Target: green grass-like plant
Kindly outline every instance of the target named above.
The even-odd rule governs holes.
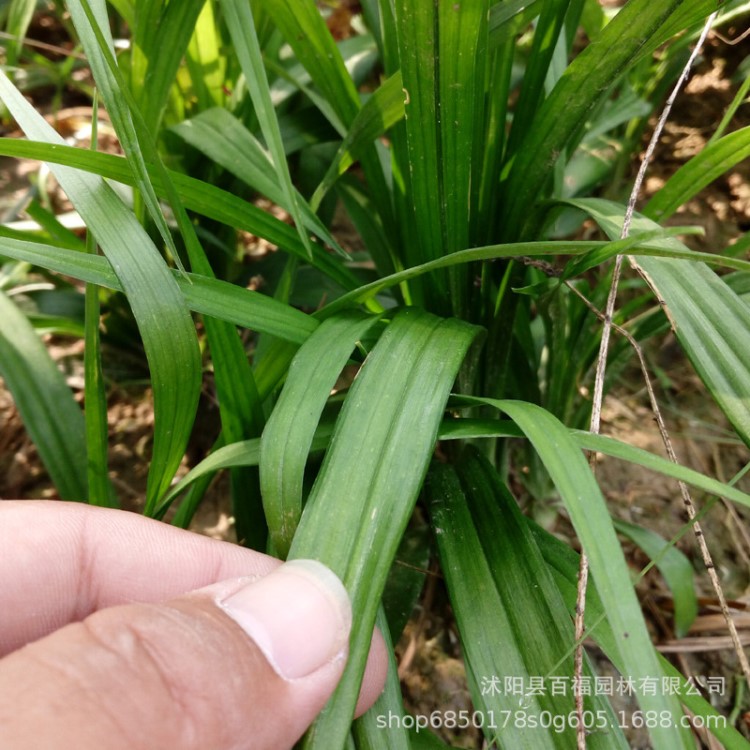
[[[750,497],[739,489],[621,442],[586,432],[592,406],[581,387],[593,383],[602,323],[575,291],[603,310],[610,285],[609,259],[621,254],[634,258],[651,284],[637,280],[614,320],[640,341],[674,328],[685,354],[742,441],[750,446],[750,313],[740,295],[750,264],[729,250],[697,254],[678,238],[696,230],[659,226],[702,188],[750,154],[750,128],[723,133],[673,175],[621,238],[628,169],[647,122],[681,71],[687,49],[716,5],[715,0],[632,0],[606,14],[596,0],[362,0],[354,37],[336,41],[314,0],[66,0],[75,42],[85,55],[125,157],[69,147],[20,92],[26,58],[21,43],[9,46],[0,98],[29,140],[0,139],[0,154],[46,161],[88,229],[86,248],[40,204],[33,204],[40,231],[22,235],[0,227],[0,371],[62,499],[116,505],[108,478],[101,416],[85,418],[11,292],[18,274],[35,268],[86,282],[87,405],[101,406],[104,388],[99,368],[99,289],[126,297],[145,351],[154,398],[154,436],[144,513],[188,527],[212,475],[228,468],[238,541],[284,558],[315,557],[330,566],[345,583],[355,608],[350,657],[341,685],[302,743],[306,749],[439,747],[376,719],[381,714],[406,717],[395,670],[373,711],[351,724],[373,626],[396,642],[404,625],[388,604],[399,591],[411,609],[419,586],[399,584],[394,561],[400,546],[415,538],[426,560],[432,550],[440,562],[462,644],[473,703],[485,717],[518,710],[516,699],[484,691],[486,677],[572,675],[577,554],[522,514],[509,488],[511,472],[537,501],[560,501],[575,528],[594,577],[585,618],[590,635],[622,674],[636,681],[673,678],[679,689],[638,695],[643,713],[666,718],[648,726],[654,748],[693,748],[682,707],[707,720],[718,715],[653,648],[617,534],[630,538],[655,559],[676,599],[677,631],[685,632],[696,612],[691,566],[674,548],[649,530],[616,525],[583,452],[597,451],[665,474],[744,506]],[[214,450],[177,483],[173,479],[192,435],[203,371],[211,367],[222,419]],[[524,729],[512,721],[485,727],[487,741],[503,748],[573,748],[575,727]],[[261,291],[249,291],[237,232],[254,233],[278,248],[258,265],[269,284]],[[584,706],[610,722],[587,737],[590,748],[628,747],[606,698],[591,695]],[[573,715],[571,694],[536,696],[523,707],[528,714]],[[365,248],[356,254],[344,251],[331,223],[338,204]],[[4,21],[10,34],[25,35],[36,4],[14,0]],[[749,747],[735,728],[717,722],[713,733],[728,749]],[[629,357],[629,343],[613,345],[607,387]],[[603,230],[599,241],[575,238],[584,216]],[[352,385],[330,395],[347,363],[359,368]],[[287,211],[291,225],[255,205],[259,195]],[[417,536],[409,522],[428,517],[433,541]],[[726,18],[749,12],[748,3],[726,2]],[[127,51],[116,52],[112,29],[128,35]],[[251,353],[237,328],[253,331]]]

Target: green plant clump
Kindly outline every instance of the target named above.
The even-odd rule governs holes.
[[[334,38],[326,23],[330,4],[310,0],[69,0],[38,5],[55,14],[79,53],[63,68],[20,43],[8,44],[0,84],[5,119],[14,120],[28,139],[0,138],[0,154],[46,161],[87,230],[87,241],[62,226],[41,191],[27,209],[39,228],[26,232],[0,227],[0,371],[61,499],[118,507],[108,475],[100,321],[117,319],[121,346],[143,345],[154,402],[153,446],[143,513],[188,527],[213,474],[228,469],[238,542],[286,558],[316,558],[329,565],[343,580],[354,603],[351,655],[340,686],[302,744],[307,748],[404,748],[440,745],[410,734],[397,679],[390,680],[375,709],[351,724],[373,625],[397,642],[422,583],[393,562],[407,547],[439,562],[464,654],[474,708],[495,718],[517,709],[517,698],[487,688],[492,680],[574,674],[577,553],[521,512],[510,488],[569,519],[586,554],[592,579],[585,616],[588,634],[622,675],[639,682],[676,678],[679,690],[640,692],[642,713],[673,717],[648,728],[654,748],[694,748],[690,730],[680,720],[687,708],[728,748],[749,747],[654,649],[617,534],[633,539],[657,562],[675,596],[677,632],[685,633],[696,613],[691,567],[650,530],[615,524],[585,453],[594,451],[647,467],[740,505],[750,505],[750,496],[730,485],[588,430],[602,324],[615,256],[629,256],[643,273],[629,280],[626,299],[613,322],[640,343],[671,329],[711,396],[743,442],[750,446],[750,312],[743,297],[750,264],[738,256],[747,236],[731,249],[694,253],[680,239],[691,227],[665,228],[666,220],[704,187],[750,154],[750,127],[716,135],[635,217],[629,234],[621,239],[630,165],[717,0],[631,0],[606,11],[596,0],[361,0],[348,38]],[[62,97],[75,72],[90,66],[91,82],[75,76],[77,90],[91,96],[95,88],[125,156],[70,146],[22,95],[52,83]],[[173,481],[194,431],[199,395],[210,372],[222,420],[213,450],[178,482]],[[78,405],[38,335],[48,331],[85,338],[85,410]],[[575,726],[522,729],[513,721],[483,727],[488,744],[502,748],[575,748]],[[42,272],[69,306],[56,316],[34,313],[17,293],[20,281]],[[586,736],[589,748],[628,747],[606,696],[586,696],[584,708],[611,721]],[[569,716],[575,713],[574,695],[528,695],[527,715]],[[2,12],[7,33],[20,40],[38,4],[14,0]],[[251,268],[266,281],[261,290],[251,290],[242,237],[257,236],[274,248]],[[631,359],[632,349],[614,332],[604,386],[606,390]],[[726,1],[717,23],[748,12],[748,2]],[[357,230],[357,249],[343,246],[342,223]],[[404,721],[380,727],[375,717],[392,712]],[[580,231],[584,219],[593,220],[602,233]]]

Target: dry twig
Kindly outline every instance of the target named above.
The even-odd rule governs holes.
[[[702,32],[667,101],[655,128],[641,163],[629,198],[621,232],[621,239],[628,237],[635,207],[646,172],[673,105],[706,38],[716,17],[716,11],[708,17]],[[610,335],[613,325],[612,321],[624,256],[616,256],[611,284],[604,315],[604,322],[596,370],[590,431],[596,435],[600,431],[604,384]],[[574,679],[581,679],[583,664],[583,649],[582,642],[585,628],[584,621],[586,588],[588,577],[588,558],[583,552],[580,563],[575,622],[575,638],[579,644],[576,650]],[[647,379],[649,396],[670,460],[677,461],[657,405],[649,379]],[[586,750],[586,738],[583,720],[583,696],[576,696],[576,710],[578,717],[577,743],[579,750]],[[689,518],[694,520],[695,510],[685,486],[682,482],[681,489]],[[710,556],[698,524],[696,522],[695,531],[705,561]],[[708,566],[709,574],[713,573],[712,582],[716,576],[712,563]],[[590,456],[591,467],[595,470],[595,453]]]

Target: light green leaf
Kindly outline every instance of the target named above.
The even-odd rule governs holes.
[[[264,420],[260,399],[244,346],[234,326],[223,320],[208,316],[204,322],[212,359],[224,441],[233,442],[259,435],[263,428]],[[160,59],[157,49],[165,43],[160,37],[159,28],[163,23],[165,28],[176,27],[177,38],[168,40],[163,65],[175,67],[155,67],[156,59],[149,60],[148,70],[156,70],[162,79],[157,82],[165,97],[168,90],[167,76],[175,71],[202,5],[193,3],[179,9],[161,8],[158,2],[142,2],[137,5],[136,41],[143,48],[134,50],[133,74],[137,77],[139,72],[139,51],[148,57]],[[213,270],[197,237],[195,229],[157,151],[147,125],[133,101],[131,111],[141,145],[149,160],[155,167],[173,210],[184,241],[191,268],[202,276],[213,278]],[[238,538],[248,546],[265,549],[266,535],[259,492],[257,472],[237,470],[232,472],[231,483],[232,508]],[[152,116],[154,126],[161,116],[163,100],[144,102],[145,116]],[[118,70],[110,66],[111,72],[119,82]],[[176,57],[172,46],[178,47]],[[126,101],[128,92],[124,91]]]
[[[11,43],[5,47],[6,51],[6,57],[4,64],[11,67],[15,65],[22,49],[23,45],[23,41],[33,16],[37,4],[36,0],[11,0],[6,27],[7,33],[14,37]]]
[[[235,228],[247,231],[265,239],[300,258],[307,259],[306,253],[294,229],[270,214],[228,192],[215,187],[205,182],[168,170],[168,174],[186,208]],[[135,180],[124,158],[108,154],[96,153],[59,144],[36,143],[0,137],[0,154],[25,158],[34,158],[67,166],[72,166],[129,185],[135,185]],[[335,258],[318,246],[314,244],[312,264],[323,272],[345,289],[355,288],[359,283],[356,277]],[[167,194],[156,170],[149,168],[149,176],[159,197]]]
[[[135,15],[134,0],[107,0],[116,10],[123,19],[132,27],[135,25],[134,20]]]
[[[309,497],[289,557],[319,559],[340,576],[350,594],[354,615],[348,665],[333,697],[305,738],[305,748],[327,748],[343,746],[353,713],[366,660],[377,608],[391,563],[418,494],[435,442],[438,426],[449,391],[465,353],[478,329],[456,320],[442,320],[410,308],[398,313],[366,360],[347,397],[326,457]]]
[[[182,274],[173,270],[170,275],[184,296],[181,302],[191,310],[255,330],[273,335],[291,342],[302,343],[319,324],[315,319],[268,296],[218,280],[194,274]],[[120,291],[124,291],[126,287],[116,274],[107,258],[99,256],[91,256],[64,248],[0,237],[0,253],[54,271],[75,277],[84,281]]]
[[[579,430],[570,430],[570,435],[581,450],[597,452],[635,464],[686,483],[710,494],[714,494],[750,508],[750,496],[730,485],[704,475],[692,469],[672,462],[648,451],[625,443],[613,438],[594,434]],[[440,440],[471,439],[485,437],[523,437],[523,432],[512,422],[505,420],[460,419],[443,421],[440,428]],[[453,397],[451,402],[454,407],[474,403],[469,397]]]
[[[302,484],[307,457],[320,417],[334,385],[357,343],[378,319],[354,312],[329,318],[318,327],[301,347],[291,364],[284,388],[262,435],[260,474],[264,508],[275,551],[282,559],[286,557],[302,512]]]
[[[728,135],[715,142],[710,144],[678,169],[650,200],[643,211],[645,216],[658,222],[669,218],[678,208],[686,203],[710,183],[726,173],[737,164],[750,156],[750,125]]]
[[[672,546],[658,534],[646,528],[615,519],[615,529],[636,544],[652,559],[663,576],[673,595],[674,607],[675,635],[679,638],[686,635],[698,612],[698,604],[694,586],[694,570],[689,560],[676,547]]]
[[[168,97],[170,89],[174,82],[180,63],[184,56],[202,9],[206,0],[182,0],[178,2],[169,2],[158,15],[155,23],[147,23],[140,15],[134,29],[135,35],[134,43],[138,53],[143,57],[145,65],[145,73],[135,64],[133,73],[137,76],[134,88],[147,130],[153,133],[157,132]]]
[[[258,466],[260,461],[261,442],[259,437],[219,447],[187,473],[179,482],[174,485],[164,497],[156,514],[160,518],[174,500],[196,482],[223,469]],[[321,425],[311,443],[310,452],[318,452],[325,449],[330,439],[332,428],[328,425]]]
[[[662,656],[657,656],[666,677],[679,685],[679,698],[688,710],[703,719],[703,726],[711,728],[711,733],[722,742],[726,750],[748,750],[750,745],[722,715],[697,693],[695,689],[679,671]],[[548,563],[572,616],[575,611],[577,592],[577,579],[580,561],[578,554],[567,545],[529,520],[529,524],[541,551]],[[624,667],[618,648],[619,641],[608,621],[605,608],[595,583],[590,582],[587,594],[586,625],[594,638],[617,669],[624,674]]]
[[[33,200],[25,207],[24,211],[28,216],[39,224],[46,232],[48,236],[56,245],[71,248],[69,249],[81,250],[85,249],[85,244],[74,232],[67,228],[60,222],[56,216],[46,209],[37,201],[37,200]],[[31,238],[27,236],[25,232],[19,232],[18,238],[26,240]]]
[[[226,84],[228,67],[231,60],[227,58],[227,52],[220,31],[212,3],[204,3],[196,22],[191,30],[193,33],[186,51],[185,60],[190,76],[190,92],[196,99],[195,106],[200,111],[216,106],[223,106],[227,98]],[[177,99],[175,109],[179,118],[184,117],[184,108],[187,103],[185,93]]]
[[[580,255],[597,251],[596,262],[601,257],[610,257],[617,254],[649,255],[684,258],[693,258],[699,255],[681,245],[677,247],[668,246],[660,239],[671,235],[670,230],[661,230],[645,236],[632,237],[607,243],[600,243],[592,241],[555,241],[510,243],[462,250],[379,279],[349,292],[326,306],[318,313],[318,317],[325,317],[349,306],[367,301],[382,291],[408,280],[438,269],[480,260],[559,255]],[[739,261],[736,267],[744,269],[750,267],[747,262]],[[731,259],[732,266],[736,259]]]
[[[158,167],[161,161],[132,94],[116,62],[114,51],[114,43],[109,30],[109,22],[105,0],[69,0],[68,7],[77,32],[85,51],[99,91],[113,124],[146,207],[174,261],[181,267],[180,257],[149,177],[145,157]]]
[[[107,396],[102,368],[100,328],[101,320],[99,289],[96,285],[87,284],[85,290],[85,308],[84,319],[85,329],[84,368],[84,414],[86,434],[87,454],[88,502],[92,504],[107,506],[117,506],[116,495],[109,479],[108,462],[108,442]],[[94,113],[91,143],[91,148],[95,150],[98,142],[98,96],[95,94],[92,108]],[[86,252],[95,255],[99,253],[93,233],[87,233],[85,247]]]
[[[297,206],[300,216],[299,227],[313,232],[329,245],[348,257],[299,193],[293,187],[293,203],[280,182],[267,152],[249,130],[229,112],[222,108],[213,108],[174,126],[170,129],[195,148],[219,164],[262,195],[294,214],[293,207]]]
[[[397,664],[387,622],[381,606],[376,617],[376,625],[384,639],[389,662],[385,688],[373,706],[362,716],[355,721],[352,728],[357,750],[410,750],[411,746],[408,732],[405,727],[406,723]]]
[[[293,186],[285,154],[278,123],[271,97],[261,51],[257,36],[253,15],[249,4],[240,0],[219,0],[220,6],[225,14],[227,25],[246,83],[264,139],[269,150],[276,181],[285,198],[285,203],[294,220],[302,242],[311,257],[312,251],[309,237],[305,229],[305,218],[302,209],[303,200]],[[237,151],[235,158],[241,153]]]

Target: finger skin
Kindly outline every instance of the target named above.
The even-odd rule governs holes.
[[[278,676],[246,634],[211,601],[196,594],[161,605],[141,604],[107,608],[25,647],[0,660],[0,747],[18,750],[85,750],[228,749],[277,750],[291,747],[322,708],[339,679],[344,663],[342,656],[307,676],[290,682]]]
[[[0,567],[0,610],[3,614],[0,632],[0,656],[105,607],[132,602],[159,602],[225,579],[256,574],[265,575],[279,564],[278,560],[238,546],[194,534],[136,514],[73,503],[34,501],[1,501],[0,506],[0,528],[3,563]]]
[[[72,503],[27,500],[23,501],[0,501],[0,548],[3,552],[3,563],[0,567],[0,658],[0,671],[13,668],[24,674],[17,659],[31,657],[37,652],[16,649],[63,629],[81,627],[80,622],[98,611],[95,621],[116,616],[103,610],[126,604],[160,603],[214,583],[238,577],[265,576],[281,563],[276,559],[232,544],[203,537],[135,514]],[[387,666],[387,652],[381,636],[376,630],[357,707],[357,716],[369,708],[382,690]],[[49,717],[44,702],[46,693],[38,683],[30,685],[26,706],[37,705],[45,720]],[[20,694],[25,681],[7,677],[3,684]],[[188,653],[193,660],[193,651],[180,651],[183,661]],[[30,726],[42,731],[32,716]],[[70,712],[70,701],[64,699],[66,712]],[[72,655],[66,654],[65,663],[72,663]],[[222,685],[225,678],[222,674],[217,682]],[[0,688],[1,697],[9,694]]]

